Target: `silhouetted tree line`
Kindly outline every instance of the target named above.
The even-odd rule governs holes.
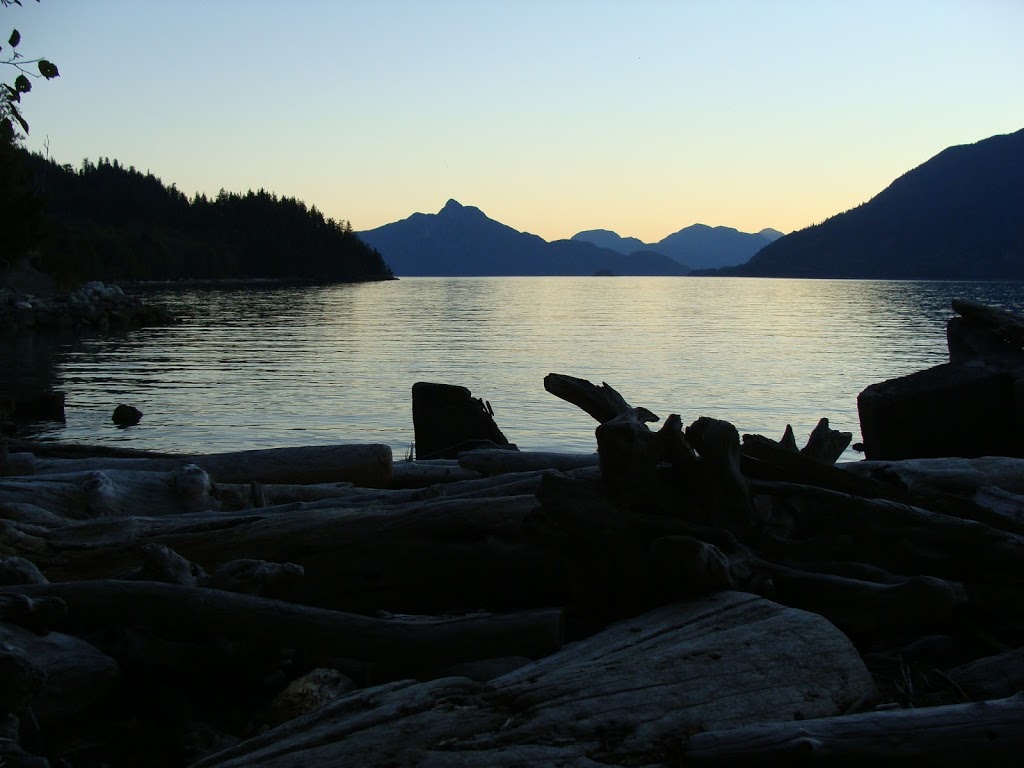
[[[360,240],[349,223],[325,217],[318,209],[299,200],[266,192],[229,193],[223,190],[214,198],[196,194],[192,199],[153,175],[105,158],[95,162],[84,160],[79,170],[21,150],[34,197],[46,219],[37,235],[39,267],[66,283],[84,280],[271,279],[324,282],[387,279],[393,275],[379,253]]]

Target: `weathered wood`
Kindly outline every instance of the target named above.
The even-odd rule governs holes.
[[[852,441],[852,432],[843,432],[830,428],[828,418],[822,418],[811,432],[807,443],[800,452],[804,455],[826,465],[834,465]]]
[[[987,456],[976,458],[961,458],[957,457],[906,459],[897,461],[873,461],[851,462],[840,465],[845,471],[865,477],[886,477],[890,483],[897,482],[913,493],[920,488],[933,489],[954,493],[972,493],[981,486],[997,487],[1013,493],[1024,494],[1024,459],[1001,456]]]
[[[463,480],[475,479],[481,477],[479,473],[460,467],[457,458],[448,460],[423,460],[399,461],[394,463],[392,472],[391,489],[421,488]]]
[[[584,379],[550,372],[544,379],[544,386],[546,391],[580,408],[601,424],[636,410],[636,420],[642,423],[659,421],[658,417],[645,408],[634,409],[616,390],[603,382],[599,387]]]
[[[598,449],[600,471],[616,501],[627,506],[646,506],[651,504],[657,489],[657,466],[659,455],[656,434],[652,433],[634,409],[600,424],[595,431]]]
[[[286,511],[270,508],[233,513],[133,518],[130,527],[115,519],[70,523],[62,528],[21,531],[19,523],[5,521],[12,533],[4,539],[12,554],[31,558],[51,581],[120,577],[140,566],[139,547],[149,542],[164,544],[210,573],[223,563],[244,558],[301,565],[307,575],[290,599],[358,611],[383,609],[414,613],[485,607],[497,610],[562,603],[567,578],[563,552],[557,542],[538,540],[524,524],[539,504],[533,495],[479,499],[432,499],[425,502],[340,509],[298,504]]]
[[[418,382],[412,385],[412,406],[414,426],[416,455],[423,459],[454,459],[460,451],[483,445],[503,447],[515,450],[495,423],[490,403],[478,398],[474,398],[468,388],[454,385],[424,382]]]
[[[1016,648],[996,655],[977,659],[949,670],[948,677],[966,697],[974,701],[1007,697],[1024,690],[1024,648]]]
[[[744,472],[750,476],[814,486],[868,498],[893,498],[899,496],[899,489],[875,479],[867,473],[846,471],[850,464],[831,466],[814,460],[802,453],[793,451],[763,436],[754,434],[743,434],[741,452],[744,457],[759,463],[752,465],[749,461],[742,464]]]
[[[458,457],[459,467],[489,476],[517,472],[525,472],[548,469],[563,471],[598,465],[598,454],[571,454],[550,452],[528,451],[515,452],[498,449],[481,449],[461,453]]]
[[[299,484],[350,482],[360,486],[386,488],[390,484],[392,461],[390,446],[378,444],[354,444],[323,446],[290,447],[175,457],[111,458],[66,459],[37,457],[34,468],[37,474],[62,474],[86,471],[123,469],[165,472],[175,470],[188,464],[197,464],[217,482],[247,484],[255,480],[262,483]]]
[[[561,609],[485,615],[467,615],[456,618],[429,620],[387,620],[300,605],[243,594],[157,582],[100,580],[4,587],[3,591],[34,598],[57,597],[68,605],[68,622],[76,626],[143,625],[176,634],[185,626],[192,637],[224,637],[261,646],[286,647],[367,660],[436,662],[488,658],[506,655],[543,656],[562,646],[563,622]]]
[[[349,694],[317,711],[197,763],[195,768],[259,766],[425,764],[437,766],[548,765],[606,766],[662,764],[687,732],[759,722],[830,715],[867,704],[875,693],[872,679],[846,639],[822,618],[738,593],[721,593],[692,603],[672,605],[617,624],[588,639],[484,684],[454,677],[423,684],[396,683]]]
[[[760,561],[757,568],[773,580],[776,598],[783,604],[819,613],[856,641],[877,642],[879,638],[904,637],[910,634],[922,635],[949,628],[955,614],[967,604],[967,596],[961,585],[926,576],[917,576],[903,579],[896,583],[881,583],[830,574],[816,573]]]
[[[104,696],[115,683],[119,671],[117,663],[111,658],[80,638],[71,635],[52,632],[40,635],[18,626],[0,623],[0,646],[19,650],[41,674],[41,684],[28,703],[41,724],[47,725],[76,716],[90,708]]]
[[[1024,693],[1006,699],[966,704],[866,713],[796,722],[784,722],[697,733],[690,737],[684,751],[683,764],[705,766],[760,766],[772,764],[839,766],[867,765],[906,766],[1016,765],[1024,745]]]
[[[782,505],[774,509],[774,525],[787,533],[774,541],[773,559],[846,560],[871,564],[897,574],[912,575],[924,574],[967,584],[992,579],[1005,581],[1008,574],[1016,574],[1024,557],[1024,537],[970,520],[957,518],[886,499],[869,499],[810,486],[752,480],[751,487],[755,495],[767,495]],[[804,543],[809,533],[815,537],[809,546]]]
[[[703,470],[708,482],[713,501],[722,516],[722,522],[736,532],[742,533],[750,532],[758,526],[751,500],[749,489],[740,469],[740,445],[738,431],[728,422],[707,417],[700,417],[686,429],[686,438],[701,457]]]
[[[31,503],[59,517],[78,519],[102,517],[144,516],[185,513],[220,509],[220,503],[214,494],[212,483],[206,472],[193,464],[186,464],[176,469],[164,472],[121,470],[98,470],[61,474],[45,474],[0,480],[0,503]]]

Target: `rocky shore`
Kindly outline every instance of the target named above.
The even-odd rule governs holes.
[[[86,283],[63,295],[35,295],[20,292],[8,287],[0,287],[0,332],[41,331],[72,331],[121,329],[153,324],[164,324],[172,320],[171,316],[160,308],[146,303],[136,296],[128,295],[117,285],[94,281]]]

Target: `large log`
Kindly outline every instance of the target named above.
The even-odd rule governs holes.
[[[30,558],[51,581],[120,577],[140,567],[140,548],[147,543],[163,544],[210,573],[223,563],[241,559],[298,564],[306,576],[291,599],[360,612],[381,609],[413,613],[484,607],[499,611],[563,603],[568,577],[560,543],[538,539],[524,523],[539,504],[533,495],[478,499],[434,499],[416,503],[348,508],[317,508],[322,503],[290,505],[290,512],[269,508],[235,513],[211,513],[131,519],[130,526],[119,520],[93,520],[47,530],[0,519],[11,530],[3,542],[8,554]]]
[[[757,481],[750,484],[756,496],[766,495],[773,500],[773,526],[782,533],[761,547],[770,550],[773,560],[831,560],[869,563],[898,575],[929,575],[967,584],[992,579],[1002,581],[1018,572],[1024,557],[1024,537],[980,523],[943,514],[886,499],[868,499],[809,486]]]
[[[480,449],[459,454],[458,460],[460,467],[486,475],[494,475],[515,472],[524,472],[548,469],[565,471],[598,465],[598,454],[572,454],[551,452],[523,451],[514,452],[500,449]]]
[[[46,474],[0,480],[0,503],[31,503],[57,516],[74,519],[101,517],[148,516],[216,510],[220,508],[209,475],[194,464],[187,464],[176,469],[165,472],[123,470],[98,470],[61,474]]]
[[[4,587],[4,591],[33,598],[58,598],[68,605],[65,623],[76,629],[114,625],[131,626],[145,625],[179,638],[183,634],[191,639],[223,637],[259,646],[293,648],[348,658],[392,662],[402,666],[518,655],[537,658],[557,650],[562,645],[563,621],[560,608],[507,614],[469,615],[443,619],[379,619],[220,590],[144,581],[99,580]]]
[[[780,765],[849,766],[860,765],[957,767],[967,765],[997,766],[1017,764],[1024,746],[1024,693],[1005,699],[975,703],[867,713],[797,722],[784,722],[697,733],[690,737],[683,754],[683,765],[730,767]]]
[[[263,483],[301,484],[351,482],[360,486],[386,488],[391,482],[392,453],[389,446],[378,444],[353,444],[349,445],[290,447],[174,457],[109,458],[68,459],[36,457],[35,473],[61,474],[85,471],[123,469],[163,472],[174,471],[188,464],[196,464],[205,470],[218,483],[248,483],[252,481]]]
[[[398,683],[351,693],[306,716],[196,763],[194,768],[402,765],[483,767],[522,765],[612,766],[666,764],[682,747],[688,734],[701,730],[839,714],[868,705],[874,695],[874,682],[846,638],[820,617],[780,606],[750,595],[726,592],[687,604],[675,604],[614,625],[597,635],[485,684],[454,677],[423,684]]]

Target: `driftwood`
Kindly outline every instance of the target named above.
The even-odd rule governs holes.
[[[0,623],[0,646],[16,649],[31,661],[41,675],[38,688],[24,706],[32,708],[33,715],[46,725],[76,716],[98,703],[112,689],[119,671],[117,663],[111,658],[83,640],[72,635],[50,632],[40,635],[19,626]]]
[[[0,480],[0,503],[18,503],[29,502],[57,516],[75,519],[98,517],[145,516],[218,510],[221,504],[214,494],[211,481],[206,472],[193,464],[187,464],[177,469],[165,472],[154,472],[123,470],[98,470],[56,475],[46,474]]]
[[[595,636],[482,685],[459,677],[418,684],[407,681],[349,694],[315,712],[197,763],[195,768],[287,767],[320,764],[346,766],[421,763],[439,766],[550,765],[632,765],[664,763],[694,730],[835,714],[868,705],[874,695],[874,684],[846,639],[820,618],[739,593],[725,593],[686,605],[672,605],[612,626]]]
[[[350,509],[311,508],[301,504],[284,513],[271,508],[234,513],[210,513],[134,519],[130,528],[115,520],[95,520],[53,529],[36,529],[9,522],[8,554],[31,558],[51,581],[115,578],[135,570],[141,562],[140,549],[146,543],[161,543],[210,572],[223,563],[246,558],[301,565],[306,574],[293,599],[353,611],[389,610],[414,613],[485,606],[497,610],[558,603],[565,593],[566,575],[561,556],[542,541],[533,541],[523,527],[526,519],[537,507],[537,499],[531,495],[481,499],[435,499],[418,503]]]
[[[480,473],[460,467],[457,459],[432,460],[398,461],[393,464],[390,488],[398,489],[428,487],[433,485],[479,478]]]
[[[7,591],[33,598],[58,598],[68,605],[67,621],[69,625],[141,624],[174,633],[188,632],[192,637],[224,637],[259,645],[299,648],[337,656],[376,660],[406,659],[420,663],[474,659],[512,655],[541,656],[555,651],[562,644],[562,613],[557,609],[498,615],[460,617],[427,621],[378,619],[219,590],[160,583],[99,580],[3,588]]]
[[[759,766],[773,764],[838,766],[865,765],[910,766],[1016,765],[1024,745],[1024,693],[1012,697],[995,701],[895,711],[876,712],[821,719],[751,726],[694,734],[683,752],[683,764],[705,766]]]
[[[60,474],[117,469],[163,472],[174,471],[188,464],[198,465],[208,473],[215,482],[230,483],[248,483],[254,480],[263,483],[322,483],[349,482],[366,487],[388,487],[391,478],[392,456],[390,446],[376,444],[366,444],[268,449],[176,457],[94,458],[67,459],[42,457],[35,460],[35,474]]]
[[[458,462],[461,467],[485,475],[491,475],[549,469],[565,471],[598,465],[598,456],[594,454],[569,454],[549,452],[513,451],[497,449],[482,449],[461,453],[458,458]]]
[[[323,477],[322,455],[298,451],[313,463],[279,473],[217,467],[191,456],[213,479],[207,493],[213,508],[190,512],[167,494],[168,472],[185,461],[179,456],[131,493],[113,493],[104,518],[68,519],[93,513],[81,491],[46,494],[89,477],[56,473],[57,459],[39,459],[48,474],[2,480],[18,492],[0,504],[0,579],[0,619],[43,634],[50,628],[88,642],[122,669],[106,701],[91,707],[88,742],[51,718],[21,747],[70,762],[146,763],[157,752],[177,767],[235,743],[199,765],[409,764],[460,765],[566,764],[594,766],[684,764],[697,754],[698,735],[758,723],[829,722],[882,701],[887,707],[943,704],[1010,693],[1024,642],[1024,536],[1020,522],[1020,467],[991,460],[924,468],[898,462],[831,466],[842,437],[820,422],[822,450],[798,450],[790,429],[781,444],[753,435],[740,440],[730,423],[701,417],[685,429],[677,413],[652,432],[653,415],[607,386],[552,373],[544,387],[596,417],[598,458],[476,450],[455,461],[401,462],[369,484]],[[92,463],[75,459],[122,491],[141,475],[108,458]],[[286,716],[271,704],[291,681],[312,698]],[[548,655],[556,628],[573,642]],[[169,457],[128,456],[153,468]],[[16,656],[36,670],[34,651]],[[346,676],[363,689],[347,692]]]
[[[852,441],[852,433],[838,431],[830,428],[828,418],[822,418],[810,434],[806,446],[800,450],[802,454],[827,465],[835,464]]]

